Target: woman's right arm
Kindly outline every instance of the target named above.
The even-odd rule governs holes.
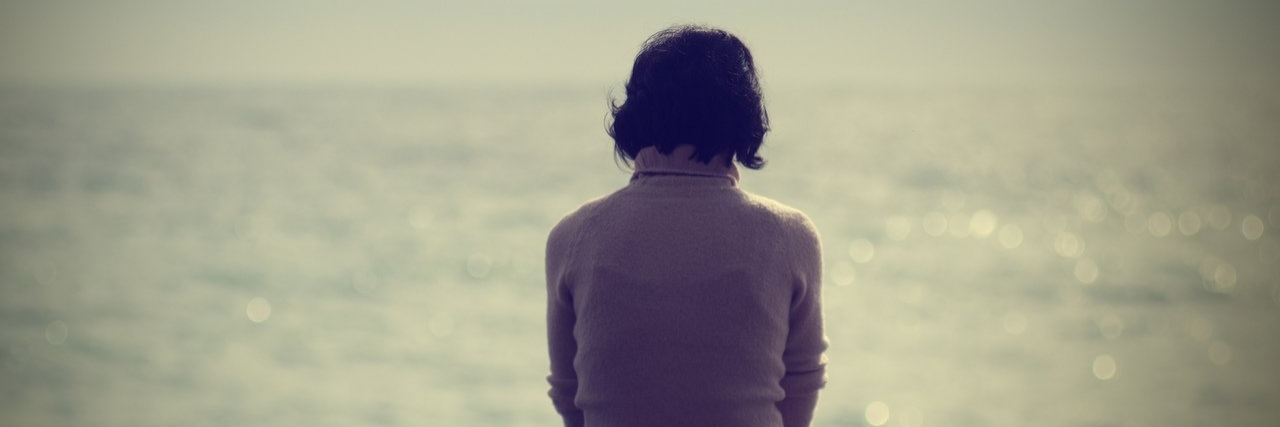
[[[566,427],[580,427],[584,424],[582,411],[575,405],[578,381],[573,363],[577,350],[577,343],[573,333],[576,317],[568,284],[568,279],[565,274],[571,242],[566,234],[568,228],[563,220],[552,231],[548,239],[546,251],[547,326],[548,345],[550,360],[550,375],[546,378],[551,387],[548,393],[556,410],[562,417]]]

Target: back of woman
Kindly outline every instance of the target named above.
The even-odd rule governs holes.
[[[613,135],[619,156],[634,163],[635,172],[627,186],[610,195],[587,203],[565,217],[551,232],[547,248],[548,327],[551,362],[551,398],[568,426],[807,426],[825,379],[820,294],[821,252],[817,231],[801,212],[740,189],[735,161],[753,170],[764,165],[757,153],[768,126],[750,52],[737,38],[721,30],[688,26],[665,30],[650,38],[638,58],[627,86],[627,102],[614,108]]]

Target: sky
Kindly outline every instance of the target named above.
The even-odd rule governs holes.
[[[0,83],[13,84],[365,84],[514,84],[607,83],[623,80],[640,43],[651,33],[671,24],[692,22],[720,26],[741,36],[754,50],[765,81],[829,83],[867,81],[1009,81],[1035,84],[1058,81],[1272,81],[1280,70],[1280,5],[1276,2],[1155,0],[1111,1],[806,1],[606,2],[577,0],[517,1],[265,0],[261,1],[119,0],[6,0],[0,4]]]

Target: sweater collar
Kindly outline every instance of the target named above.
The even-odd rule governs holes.
[[[635,157],[634,174],[630,180],[634,181],[643,175],[684,175],[728,178],[734,186],[739,182],[739,172],[735,165],[731,162],[726,161],[723,155],[714,156],[709,163],[703,163],[695,159],[691,158],[696,148],[691,145],[677,145],[670,154],[661,154],[655,146],[649,146],[640,150]]]

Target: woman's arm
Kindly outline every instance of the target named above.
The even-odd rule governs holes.
[[[826,361],[824,353],[828,345],[827,339],[824,333],[821,303],[821,278],[822,274],[821,245],[816,229],[810,220],[802,217],[799,235],[793,239],[792,254],[796,271],[789,318],[789,332],[783,357],[786,373],[780,384],[787,396],[776,404],[787,427],[804,427],[809,425],[815,409],[819,391],[826,383],[825,367]]]
[[[548,310],[547,314],[548,336],[551,372],[547,379],[551,386],[549,393],[556,411],[564,418],[565,427],[579,427],[583,425],[583,413],[574,403],[576,397],[578,380],[573,365],[573,361],[577,351],[577,345],[573,335],[575,319],[571,303],[551,292],[548,296]]]
[[[567,237],[566,221],[562,220],[551,232],[547,242],[546,255],[547,325],[548,346],[550,359],[550,375],[546,378],[551,387],[548,393],[556,410],[562,417],[566,427],[580,427],[584,424],[582,412],[575,404],[578,382],[573,363],[577,350],[577,343],[573,333],[576,320],[572,299],[564,272],[572,242]]]

